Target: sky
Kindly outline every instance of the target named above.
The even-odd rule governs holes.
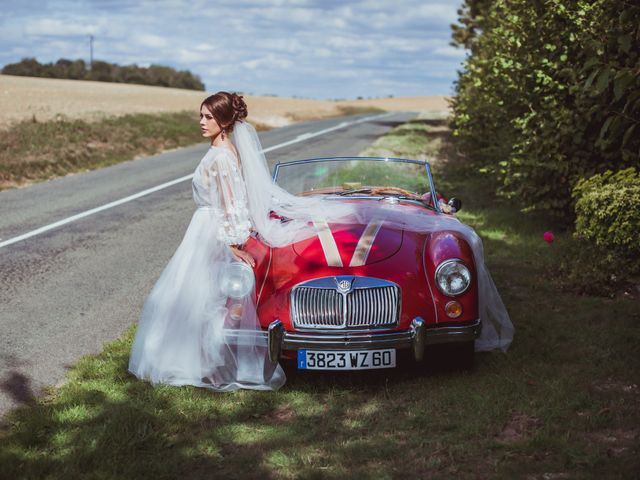
[[[456,11],[462,0],[238,0],[234,1],[178,0],[0,0],[0,65],[17,62],[26,57],[34,57],[41,63],[54,62],[60,58],[89,60],[89,35],[93,35],[94,59],[120,64],[163,64],[199,75],[209,91],[227,90],[257,95],[294,96],[321,99],[343,99],[396,96],[447,95],[452,93],[453,83],[465,57],[465,51],[450,46],[450,24],[456,21]]]

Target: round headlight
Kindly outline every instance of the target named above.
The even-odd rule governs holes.
[[[224,294],[229,297],[238,299],[244,297],[250,293],[254,287],[255,283],[254,271],[246,264],[242,262],[234,262],[226,266],[221,276],[221,289]]]
[[[444,295],[451,296],[456,296],[465,292],[468,288],[471,282],[471,275],[469,269],[459,260],[447,260],[439,265],[436,271],[435,277],[438,288]]]

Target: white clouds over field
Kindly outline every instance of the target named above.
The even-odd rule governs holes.
[[[0,64],[14,63],[24,57],[35,57],[41,62],[50,62],[62,58],[89,60],[88,35],[94,35],[94,55],[96,59],[123,64],[135,63],[141,65],[157,63],[190,70],[200,76],[209,90],[225,89],[257,94],[293,95],[316,98],[353,98],[357,96],[404,96],[449,94],[464,53],[449,46],[450,23],[456,21],[457,0],[359,0],[349,1],[327,0],[240,0],[225,2],[198,0],[103,0],[67,1],[63,0],[23,1],[2,1],[3,14],[0,20]]]

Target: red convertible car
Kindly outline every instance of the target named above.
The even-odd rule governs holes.
[[[416,361],[421,361],[432,344],[446,344],[462,356],[468,367],[473,360],[474,342],[480,331],[476,270],[470,245],[459,233],[449,230],[422,232],[397,227],[404,215],[415,220],[417,213],[427,216],[443,216],[461,206],[458,200],[445,201],[436,191],[428,162],[408,159],[368,157],[310,158],[276,164],[273,177],[280,186],[297,195],[322,195],[333,200],[368,203],[370,215],[362,223],[336,225],[316,222],[317,236],[280,248],[267,247],[254,231],[244,247],[257,261],[253,270],[244,264],[237,263],[236,297],[253,292],[263,333],[262,344],[266,346],[273,362],[283,359],[295,360],[299,369],[332,370],[354,370],[388,368],[397,366],[397,351],[405,348]],[[243,331],[232,329],[232,320],[226,331],[228,342],[242,344]],[[234,317],[234,305],[231,297],[229,307],[230,317]],[[384,216],[374,214],[378,209],[384,210]]]

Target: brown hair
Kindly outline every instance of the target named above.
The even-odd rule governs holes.
[[[208,97],[201,103],[201,107],[206,106],[213,116],[218,124],[225,132],[230,133],[233,131],[234,123],[242,120],[248,116],[247,106],[242,96],[235,93],[220,91]]]

